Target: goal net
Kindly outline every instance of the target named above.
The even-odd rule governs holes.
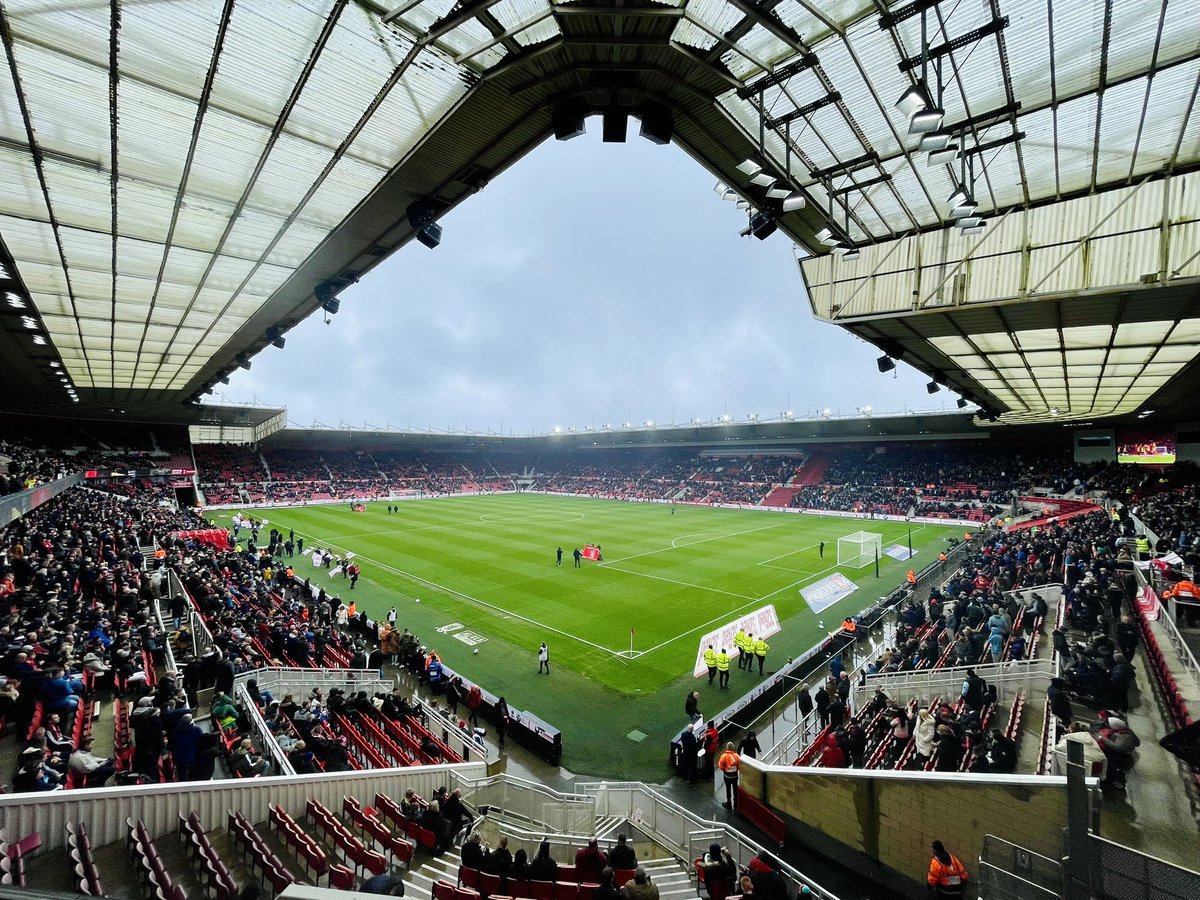
[[[859,531],[838,539],[838,564],[842,566],[862,568],[873,563],[882,550],[882,534],[874,533]]]

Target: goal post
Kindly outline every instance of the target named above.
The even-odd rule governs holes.
[[[882,534],[862,531],[838,538],[838,565],[857,568],[862,568],[872,564],[882,552]]]

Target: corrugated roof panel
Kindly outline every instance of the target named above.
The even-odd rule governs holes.
[[[215,250],[227,223],[231,212],[206,205],[196,205],[185,203],[181,206],[176,222],[174,244],[199,251],[211,252]]]
[[[1152,62],[1159,25],[1164,3],[1160,0],[1123,0],[1112,4],[1112,13],[1108,59],[1108,81],[1114,81],[1145,70]],[[1195,28],[1196,16],[1200,12],[1193,7],[1192,27]]]
[[[1148,82],[1147,78],[1136,78],[1129,81],[1106,89],[1100,107],[1099,153],[1097,179],[1101,183],[1124,179],[1129,175],[1132,154],[1141,125],[1143,110]]]
[[[220,108],[246,114],[269,125],[275,122],[305,66],[332,6],[331,2],[310,2],[291,0],[287,3],[273,3],[268,0],[254,0],[235,6],[226,35],[212,94],[212,103]],[[271,53],[263,53],[264,46],[271,48]]]
[[[76,226],[97,231],[108,231],[111,226],[111,196],[109,179],[107,173],[49,159],[43,162],[43,169],[55,215]]]
[[[294,222],[285,232],[267,259],[273,264],[297,269],[326,236],[325,232],[300,222]]]
[[[1193,89],[1200,75],[1200,60],[1173,67],[1154,76],[1146,109],[1134,172],[1135,175],[1159,170],[1171,160],[1179,141],[1181,130],[1185,127],[1186,105],[1179,100]],[[1198,149],[1194,147],[1190,155],[1194,158]],[[1200,117],[1200,113],[1193,111],[1193,117]]]
[[[904,138],[908,122],[900,123],[901,115],[894,107],[894,103],[909,83],[894,64],[899,60],[894,44],[887,33],[879,31],[873,23],[865,22],[852,31],[850,47],[841,41],[828,42],[817,52],[822,68],[853,118],[866,135],[874,150],[885,156],[899,152],[900,145],[892,134],[892,122],[900,135]],[[864,80],[864,68],[870,83]]]
[[[190,175],[188,191],[207,197],[224,200],[231,204],[236,203],[253,173],[270,136],[268,128],[211,108],[205,117]]]
[[[243,211],[234,224],[223,249],[223,253],[256,261],[264,254],[269,243],[284,226],[285,218],[249,211]]]
[[[1059,98],[1074,96],[1082,91],[1094,89],[1098,85],[1100,53],[1103,41],[1104,2],[1056,2],[1052,4],[1053,18],[1054,70],[1056,92]]]
[[[865,16],[873,27],[877,27],[877,18],[874,14],[876,5],[870,0],[823,0],[818,4],[803,5],[797,0],[784,0],[775,10],[776,15],[795,30],[811,44],[834,36],[829,22],[841,26]]]
[[[380,171],[350,158],[342,158],[303,209],[308,220],[329,222],[331,227],[342,221],[364,196],[380,182]]]
[[[250,202],[262,209],[285,216],[293,212],[299,205],[305,194],[333,157],[333,153],[321,147],[282,134],[275,144],[255,183],[250,195]],[[376,169],[376,183],[385,173],[384,169]],[[360,163],[364,167],[370,164]]]
[[[1092,179],[1092,167],[1097,99],[1095,94],[1088,94],[1078,99],[1061,105],[1058,109],[1058,129],[1059,137],[1058,152],[1061,193],[1069,193],[1090,187]]]

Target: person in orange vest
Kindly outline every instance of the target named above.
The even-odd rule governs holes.
[[[845,632],[849,634],[853,634],[856,632],[857,624],[852,617],[846,617],[842,623],[842,627]]]
[[[914,570],[910,569],[907,573],[906,578],[909,585],[915,586],[917,582],[917,578]]]
[[[931,860],[927,879],[930,887],[937,897],[958,898],[963,896],[963,885],[970,878],[961,861],[947,851],[941,841],[934,840],[932,844],[933,855]]]
[[[722,771],[726,795],[725,807],[736,809],[736,802],[739,777],[740,755],[735,751],[733,742],[728,742],[718,761],[717,766]]]
[[[1169,599],[1173,597],[1177,597],[1195,601],[1200,599],[1200,595],[1197,591],[1196,585],[1191,581],[1185,578],[1174,585],[1163,593],[1163,599]]]
[[[357,608],[356,601],[352,600],[348,607],[347,614],[349,618],[354,618],[357,612]]]

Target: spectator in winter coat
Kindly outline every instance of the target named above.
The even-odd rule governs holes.
[[[598,847],[598,840],[593,837],[589,841],[587,846],[579,849],[576,853],[575,863],[578,880],[582,883],[599,884],[601,871],[608,865],[608,855]]]
[[[938,739],[936,747],[937,755],[936,772],[953,772],[958,770],[963,750],[961,741],[949,726],[942,725],[937,728]]]
[[[822,730],[829,725],[829,712],[830,698],[826,687],[823,683],[815,693],[815,707],[819,720],[819,726]]]
[[[1066,681],[1061,678],[1052,678],[1046,694],[1050,703],[1051,712],[1061,721],[1064,726],[1069,726],[1074,720],[1070,698],[1066,690]]]
[[[826,746],[822,752],[821,761],[821,766],[827,768],[845,768],[847,762],[845,753],[842,748],[839,742],[836,734],[829,734],[826,739]]]
[[[617,843],[609,853],[609,865],[613,868],[619,870],[635,869],[637,865],[636,853],[632,847],[628,845],[626,834],[618,834]]]
[[[937,724],[934,717],[927,708],[921,708],[917,715],[917,723],[914,736],[916,754],[920,763],[926,762],[933,756],[937,735]]]

